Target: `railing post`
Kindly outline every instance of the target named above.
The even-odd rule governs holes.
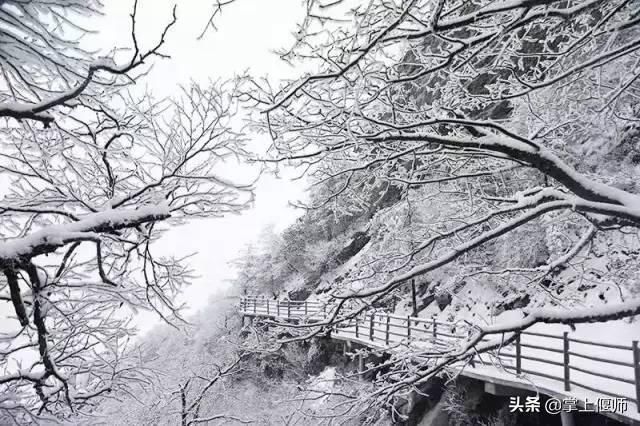
[[[386,326],[385,339],[385,343],[388,347],[389,345],[389,340],[390,322],[390,318],[388,314],[386,314]]]
[[[407,318],[407,335],[408,345],[411,339],[411,316],[408,315]]]
[[[253,313],[255,314],[257,311],[257,299],[254,298],[253,301]]]
[[[362,379],[364,375],[365,369],[365,359],[363,354],[361,352],[358,356],[358,371],[360,379]]]
[[[374,320],[375,314],[373,313],[370,314],[369,329],[369,340],[373,342],[374,340]]]
[[[355,337],[358,338],[359,338],[359,325],[358,316],[356,316],[355,319]]]
[[[433,341],[435,342],[437,339],[437,324],[435,316],[433,316],[432,319],[432,329]]]
[[[267,314],[268,315],[270,315],[270,311],[269,300],[269,299],[266,300]]]
[[[276,300],[277,316],[280,317],[280,303],[279,299]]]
[[[632,343],[633,356],[635,376],[636,403],[637,410],[640,414],[640,353],[639,342],[635,339]]]
[[[412,303],[413,312],[412,313],[413,316],[417,316],[418,312],[417,311],[417,299],[416,292],[415,279],[412,279],[411,282]]]
[[[308,303],[306,299],[304,303],[304,308],[305,316],[309,315],[308,314]]]
[[[519,376],[522,372],[521,363],[521,335],[519,331],[518,333],[517,331],[515,340],[516,352],[516,372]]]
[[[291,316],[291,304],[290,300],[287,300],[287,318],[288,320]]]
[[[470,364],[472,368],[475,368],[475,362],[474,360],[475,356],[472,352],[472,354],[469,360],[469,364]],[[467,330],[467,339],[470,339],[472,334],[472,330],[470,326]],[[480,361],[482,361],[481,358]]]
[[[570,360],[569,355],[569,341],[568,332],[563,332],[563,353],[564,357],[563,361],[564,371],[564,390],[569,392],[570,388],[570,371],[569,364]]]

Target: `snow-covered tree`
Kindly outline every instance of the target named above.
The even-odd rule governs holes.
[[[101,403],[94,412],[92,422],[96,424],[113,425],[135,424],[140,425],[183,425],[210,424],[216,421],[229,421],[235,419],[242,423],[253,415],[246,410],[229,409],[237,397],[230,390],[236,381],[245,376],[247,353],[241,350],[239,341],[240,319],[232,299],[218,298],[197,315],[191,318],[189,326],[179,329],[164,325],[159,326],[138,341],[136,348],[147,369],[158,372],[151,386],[145,383],[132,383],[127,392],[120,393],[118,397]]]
[[[624,234],[638,235],[640,196],[637,186],[638,160],[635,150],[640,38],[638,5],[628,0],[526,0],[504,1],[474,0],[308,1],[308,15],[300,28],[297,44],[282,54],[284,58],[318,70],[275,91],[258,80],[250,80],[244,96],[261,110],[258,125],[273,138],[270,161],[295,162],[320,184],[337,188],[324,199],[325,203],[348,197],[350,206],[370,196],[382,183],[394,186],[429,207],[412,218],[410,227],[393,212],[382,212],[373,229],[389,239],[388,230],[403,229],[396,237],[407,244],[384,242],[388,255],[362,262],[370,267],[368,285],[354,286],[361,276],[334,292],[334,297],[379,302],[412,279],[464,262],[450,278],[518,276],[520,285],[546,292],[565,267],[592,255],[592,248],[599,238],[624,238]],[[633,284],[603,308],[530,309],[523,321],[479,330],[466,346],[435,365],[425,365],[397,386],[414,383],[452,362],[469,357],[475,345],[488,334],[511,333],[539,321],[571,323],[608,320],[640,313],[637,284]],[[507,243],[514,260],[490,258],[501,250],[497,242]],[[543,244],[521,236],[526,226],[528,236],[535,230]]]
[[[92,20],[101,12],[101,1],[51,0],[20,1],[4,0],[0,2],[2,52],[0,56],[0,181],[3,189],[0,194],[0,297],[3,317],[0,344],[0,424],[27,423],[38,417],[61,417],[71,413],[88,414],[97,401],[133,384],[150,383],[150,372],[140,368],[140,360],[126,346],[132,333],[131,316],[140,309],[153,310],[168,322],[180,318],[174,297],[192,276],[182,259],[154,255],[156,244],[168,226],[194,218],[217,217],[246,208],[252,202],[252,188],[219,175],[220,166],[245,155],[244,140],[230,120],[236,110],[235,85],[190,86],[173,100],[158,100],[133,88],[132,84],[144,78],[150,59],[167,56],[161,49],[176,19],[175,12],[153,46],[139,46],[136,25],[136,3],[131,14],[132,40],[128,50],[114,49],[112,56],[96,58],[81,45]]]

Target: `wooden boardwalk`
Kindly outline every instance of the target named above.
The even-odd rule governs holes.
[[[502,347],[498,350],[475,356],[472,363],[455,367],[461,375],[484,381],[485,387],[498,386],[541,393],[560,400],[575,400],[579,409],[598,412],[628,424],[640,425],[640,348],[637,340],[614,344],[574,337],[568,331],[560,334],[524,330],[520,333],[513,344]],[[330,337],[393,353],[407,353],[416,358],[420,358],[420,353],[439,351],[443,353],[459,347],[469,336],[472,327],[465,322],[451,323],[442,322],[435,319],[402,316],[376,311],[362,312],[357,318],[333,325]],[[263,297],[247,296],[240,300],[240,312],[247,316],[269,318],[286,322],[315,322],[327,320],[335,307],[316,301],[271,300]],[[605,406],[615,400],[618,407]],[[621,409],[625,404],[626,410]]]

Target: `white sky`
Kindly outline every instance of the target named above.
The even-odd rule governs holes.
[[[160,96],[170,96],[179,92],[179,84],[188,84],[190,80],[203,83],[221,78],[228,78],[248,70],[255,75],[268,75],[274,78],[294,77],[299,72],[280,60],[273,50],[290,46],[294,39],[292,34],[305,13],[300,0],[240,0],[226,7],[216,19],[217,31],[210,31],[200,42],[196,39],[204,27],[211,11],[211,0],[178,0],[178,22],[169,35],[163,52],[171,55],[170,59],[163,60],[155,59],[151,73],[145,80],[152,92]],[[170,231],[162,242],[162,251],[180,256],[195,253],[189,262],[200,277],[184,294],[182,298],[192,312],[206,306],[211,296],[226,289],[225,281],[233,276],[233,269],[228,263],[239,255],[240,250],[256,239],[263,228],[271,223],[280,231],[302,214],[288,205],[289,201],[303,198],[303,182],[275,178],[269,175],[262,177],[257,187],[255,207],[241,215],[215,219],[195,221]],[[102,46],[116,43],[121,46],[130,45],[130,23],[129,16],[133,2],[126,0],[113,0],[106,4],[105,15],[98,37]],[[157,40],[159,33],[170,17],[172,2],[167,0],[139,0],[138,31],[143,49]],[[144,314],[138,320],[139,325],[144,332],[160,320],[153,314]],[[265,139],[256,143],[268,143]]]

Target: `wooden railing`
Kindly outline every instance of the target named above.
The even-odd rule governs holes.
[[[609,397],[620,398],[636,405],[636,409],[640,414],[640,350],[638,341],[634,340],[626,344],[612,344],[574,337],[568,332],[557,334],[525,330],[517,334],[514,342],[499,349],[475,356],[471,361],[471,368],[476,368],[478,363],[485,366],[495,366],[501,369],[514,372],[519,376],[523,374],[540,377],[560,383],[566,393],[579,388]],[[332,327],[332,337],[354,341],[371,347],[382,348],[390,351],[405,350],[409,347],[416,349],[427,349],[431,352],[440,351],[443,355],[465,343],[474,328],[465,322],[450,323],[438,321],[434,318],[423,318],[368,311],[362,313],[355,318],[335,323]],[[334,310],[333,306],[317,301],[269,300],[265,298],[248,296],[241,299],[241,312],[247,315],[262,316],[299,321],[319,321],[326,318]]]
[[[304,301],[276,300],[258,296],[246,296],[241,298],[240,305],[240,310],[245,314],[268,317],[291,319],[311,318],[313,316],[321,315],[322,319],[326,314],[327,305],[317,301]]]

